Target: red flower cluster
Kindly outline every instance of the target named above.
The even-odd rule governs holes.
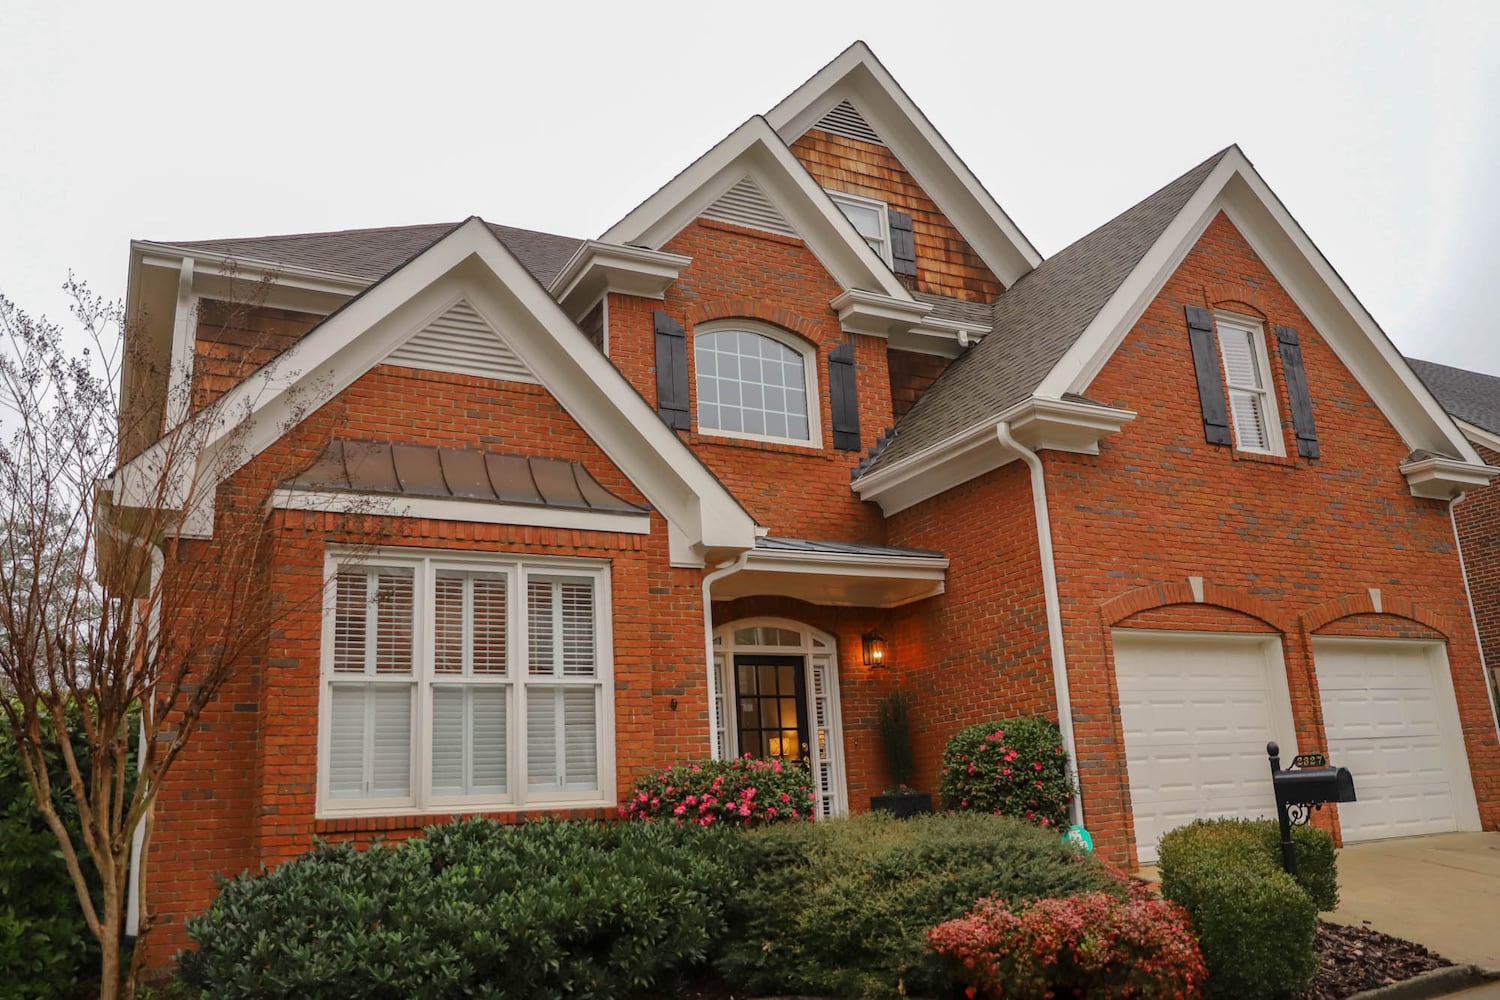
[[[817,805],[811,775],[806,766],[785,764],[779,760],[763,760],[748,756],[734,760],[714,760],[678,765],[640,780],[620,810],[621,817],[646,821],[663,821],[704,826],[727,823],[740,826],[757,826],[769,823],[813,819]]]
[[[928,932],[930,947],[947,959],[969,997],[1032,1000],[1060,996],[1163,999],[1197,997],[1208,972],[1186,912],[1174,903],[1156,898],[1148,890],[1133,887],[1124,899],[1105,892],[1032,901],[1012,910],[1003,899],[984,899],[965,917],[945,923]]]

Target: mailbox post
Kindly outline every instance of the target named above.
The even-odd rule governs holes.
[[[1277,806],[1283,867],[1288,874],[1296,876],[1297,867],[1290,827],[1308,823],[1312,809],[1328,802],[1354,802],[1356,798],[1352,777],[1346,768],[1329,766],[1323,754],[1302,754],[1293,759],[1293,767],[1282,771],[1280,766],[1279,745],[1271,741],[1266,747],[1269,760]]]

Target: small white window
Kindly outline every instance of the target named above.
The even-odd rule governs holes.
[[[887,206],[883,202],[850,194],[829,191],[829,195],[870,246],[889,267],[892,263],[892,259]]]
[[[609,804],[614,799],[607,568],[596,563],[477,560],[438,554],[381,553],[361,563],[330,556],[325,624],[319,790],[321,815],[358,815],[462,809],[520,808],[556,804]]]
[[[774,329],[737,320],[731,324],[700,327],[694,333],[698,423],[700,432],[714,435],[806,444],[821,441],[817,420],[816,357],[814,348]]]
[[[1219,346],[1236,446],[1239,450],[1282,455],[1284,451],[1279,415],[1273,390],[1263,328],[1259,321],[1241,316],[1220,313],[1215,316]]]

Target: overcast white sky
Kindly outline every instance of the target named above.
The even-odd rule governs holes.
[[[60,285],[70,268],[109,295],[123,295],[129,238],[193,239],[457,220],[467,216],[581,237],[596,236],[748,116],[763,113],[857,37],[866,40],[1041,252],[1051,254],[1232,141],[1240,146],[1404,352],[1500,375],[1500,334],[1491,297],[1500,272],[1500,202],[1490,182],[1500,158],[1500,3],[1151,3],[779,3],[535,3],[83,2],[3,0],[0,4],[0,292],[32,312],[61,313]]]

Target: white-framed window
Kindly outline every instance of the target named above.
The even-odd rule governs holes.
[[[1284,454],[1284,443],[1270,369],[1263,324],[1258,320],[1234,314],[1215,313],[1215,323],[1236,447],[1240,450],[1278,455]]]
[[[829,191],[829,195],[859,233],[889,267],[892,263],[891,245],[887,207],[885,202],[846,193]]]
[[[700,325],[694,332],[698,427],[701,432],[713,435],[815,445],[821,441],[816,375],[816,352],[814,346],[765,324],[739,320]]]
[[[318,813],[330,816],[612,804],[615,798],[609,567],[600,562],[382,550],[370,555],[330,552],[326,564],[319,731]]]

